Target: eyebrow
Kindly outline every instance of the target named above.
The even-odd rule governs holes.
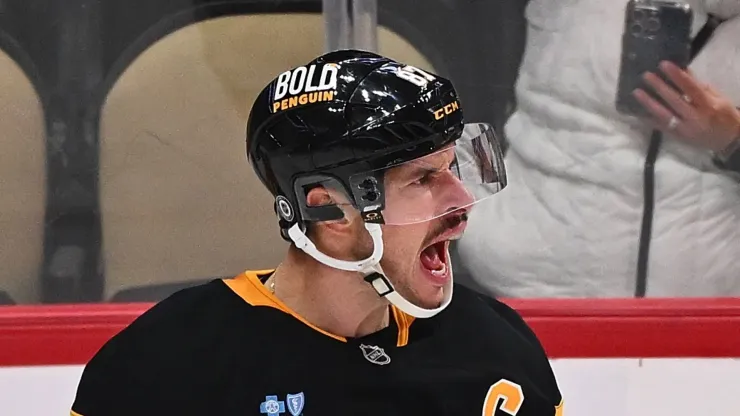
[[[397,168],[396,172],[392,176],[394,181],[405,182],[422,175],[430,172],[429,169],[422,166],[413,166],[401,167]]]
[[[411,167],[405,172],[399,175],[403,178],[408,179],[426,174],[431,174],[439,172],[442,168],[434,167],[429,165],[425,166],[421,165],[416,165]],[[452,169],[457,163],[457,159],[454,157],[447,167],[447,169]]]

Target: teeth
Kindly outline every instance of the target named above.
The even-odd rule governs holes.
[[[441,277],[445,276],[447,272],[447,263],[443,264],[441,268],[436,270],[432,270],[431,273],[436,276]]]

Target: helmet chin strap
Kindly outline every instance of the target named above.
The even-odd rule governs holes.
[[[300,228],[298,224],[294,224],[288,231],[288,235],[297,247],[319,262],[330,267],[342,270],[362,273],[367,281],[381,297],[385,297],[388,301],[400,310],[409,315],[419,318],[430,318],[442,311],[450,304],[453,292],[452,270],[450,268],[450,280],[443,288],[444,297],[440,306],[433,309],[426,309],[415,305],[400,295],[386,276],[379,264],[384,252],[384,245],[382,239],[382,230],[380,224],[365,223],[365,227],[370,234],[374,245],[373,253],[368,257],[360,261],[348,261],[336,259],[320,252]]]

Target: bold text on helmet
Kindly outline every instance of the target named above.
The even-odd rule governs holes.
[[[298,106],[311,103],[333,101],[336,91],[324,91],[320,92],[305,93],[278,101],[273,103],[272,108],[273,112],[282,111]]]
[[[288,96],[297,96],[301,94],[322,91],[335,90],[337,87],[338,65],[334,64],[325,64],[320,67],[320,74],[317,74],[317,65],[314,64],[307,67],[303,66],[285,72],[279,75],[275,83],[273,101],[277,102]]]

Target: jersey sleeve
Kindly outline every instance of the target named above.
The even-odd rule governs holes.
[[[526,348],[527,356],[523,361],[528,363],[530,372],[534,379],[538,381],[539,388],[551,398],[553,406],[553,416],[564,416],[564,401],[549,360],[541,343],[535,333],[524,320],[519,313],[504,303],[489,297],[481,295],[484,301],[501,317],[510,324],[513,329],[520,334],[522,338],[530,348]]]
[[[71,410],[72,416],[93,416],[165,414],[196,414],[200,403],[206,403],[205,392],[192,391],[199,385],[198,380],[207,370],[206,357],[210,349],[203,346],[199,334],[207,337],[215,334],[201,329],[219,327],[212,324],[213,317],[206,312],[214,309],[210,306],[219,303],[218,298],[212,300],[213,282],[207,285],[178,292],[150,309],[105,344],[86,365],[79,383]]]
[[[152,366],[139,354],[130,348],[133,341],[128,333],[121,333],[106,344],[93,358],[86,366],[79,383],[71,414],[75,416],[90,416],[120,414],[143,414],[145,409],[157,409],[157,398],[153,390],[146,385],[152,382],[151,377],[156,364]]]

